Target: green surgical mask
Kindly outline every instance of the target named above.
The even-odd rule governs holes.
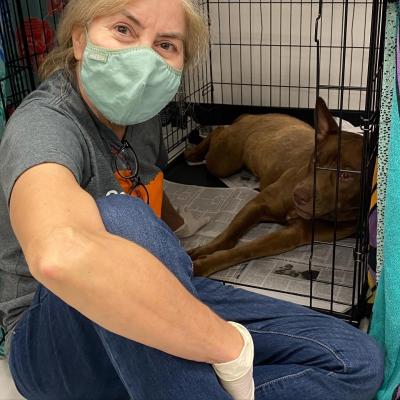
[[[83,86],[88,96],[97,110],[105,116],[110,122],[121,125],[131,125],[143,122],[155,116],[173,99],[177,92],[181,82],[182,72],[173,68],[156,52],[150,48],[135,47],[119,50],[112,50],[96,46],[90,42],[87,35],[87,44],[83,57],[83,61],[80,76]]]

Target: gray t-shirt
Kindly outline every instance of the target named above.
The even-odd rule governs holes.
[[[58,72],[42,84],[24,100],[9,121],[0,145],[0,324],[10,333],[24,311],[29,307],[38,284],[29,271],[24,255],[11,227],[8,208],[10,197],[14,184],[21,174],[35,165],[50,162],[63,165],[73,173],[79,185],[95,199],[114,193],[122,193],[122,186],[118,181],[113,162],[113,154],[121,147],[121,143],[113,132],[99,121],[88,109],[74,85],[68,81],[62,72]],[[152,207],[159,216],[162,193],[162,170],[167,166],[167,155],[163,143],[159,118],[157,117],[144,123],[128,127],[125,137],[134,149],[139,161],[139,176],[150,192],[150,199],[157,197]],[[10,335],[6,338],[8,346]]]

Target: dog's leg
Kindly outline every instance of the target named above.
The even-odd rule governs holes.
[[[212,133],[211,133],[206,137],[201,141],[201,142],[196,145],[192,147],[187,148],[184,152],[184,159],[190,162],[200,162],[204,160],[209,149],[211,138]]]
[[[229,176],[241,169],[243,166],[243,158],[242,156],[244,144],[249,133],[245,133],[233,126],[226,127],[217,127],[204,139],[197,145],[184,151],[184,156],[187,161],[193,162],[206,161],[206,167],[210,173],[220,178]]]
[[[194,262],[194,271],[195,275],[207,276],[216,272],[252,259],[280,254],[294,249],[297,247],[311,243],[312,227],[310,221],[298,219],[280,230],[254,240],[248,243],[226,250],[217,251],[212,254],[199,257]],[[321,241],[333,241],[333,235],[332,225],[318,222],[315,229],[315,239]],[[347,237],[355,231],[353,222],[344,224],[338,226],[336,234],[337,240]]]
[[[252,241],[227,250],[220,250],[208,255],[201,256],[193,262],[195,275],[207,276],[216,272],[252,259],[279,254],[293,249],[307,242],[307,238],[304,237],[304,230],[301,223],[294,223],[277,231]]]
[[[325,242],[334,242],[334,234],[333,223],[317,220],[315,228],[315,240]],[[336,240],[340,240],[348,237],[356,233],[356,221],[350,221],[348,222],[338,222],[336,230]],[[310,243],[311,241],[311,230],[309,236],[310,234]],[[309,228],[311,229],[311,224]]]
[[[194,260],[201,256],[214,253],[215,251],[229,249],[235,246],[240,237],[242,236],[259,222],[267,220],[273,222],[279,222],[273,216],[279,215],[278,209],[282,205],[268,196],[267,189],[257,195],[254,199],[250,200],[239,212],[233,219],[226,229],[209,243],[205,245],[189,250],[188,253],[191,257]],[[284,213],[281,218],[280,222],[284,221]]]

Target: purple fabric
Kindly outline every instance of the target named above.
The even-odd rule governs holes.
[[[393,397],[393,400],[400,400],[400,385],[399,385],[396,390]]]

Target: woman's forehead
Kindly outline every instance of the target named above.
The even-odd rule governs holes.
[[[128,16],[132,18],[144,28],[147,28],[157,26],[158,28],[169,32],[184,33],[186,24],[185,11],[182,0],[134,0],[126,4],[118,14]]]

